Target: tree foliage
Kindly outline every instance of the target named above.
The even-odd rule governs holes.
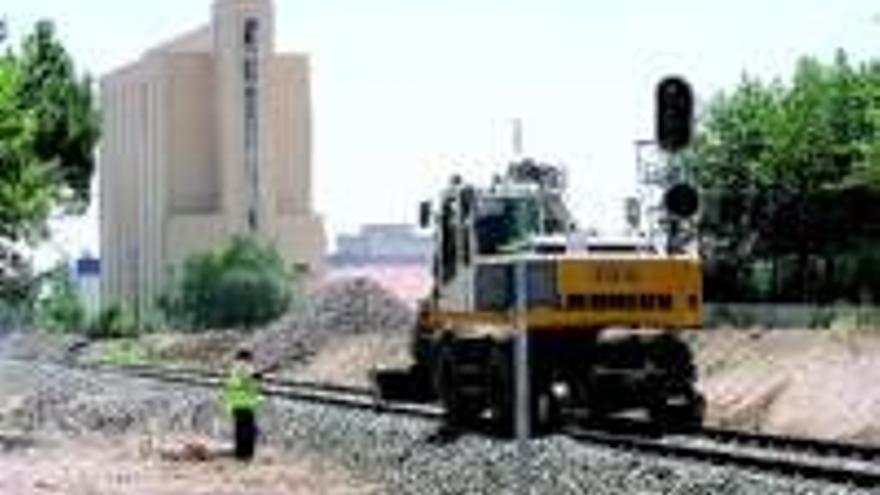
[[[171,319],[181,320],[196,329],[241,327],[248,328],[267,323],[281,316],[290,305],[292,277],[285,267],[282,258],[272,246],[265,246],[250,238],[236,237],[224,248],[194,255],[186,260],[178,277],[173,281],[171,290],[160,300],[160,305]]]
[[[789,84],[745,78],[734,91],[717,95],[710,102],[700,122],[700,137],[685,160],[709,200],[701,225],[707,269],[707,290],[711,298],[730,299],[766,298],[796,300],[861,299],[865,293],[880,299],[880,277],[872,276],[880,232],[880,156],[880,63],[851,64],[844,52],[839,52],[833,62],[827,64],[812,58],[801,59]]]
[[[89,186],[95,167],[94,148],[99,136],[99,119],[94,101],[91,79],[77,74],[71,57],[57,39],[51,22],[41,20],[19,49],[0,56],[0,292],[0,298],[14,297],[20,288],[19,280],[29,272],[22,264],[21,252],[26,246],[46,238],[49,218],[57,212],[77,213],[85,209],[89,201]]]
[[[95,167],[94,148],[99,136],[99,119],[94,100],[91,78],[87,75],[81,78],[77,75],[71,57],[55,36],[53,23],[42,21],[37,24],[34,32],[25,39],[18,61],[21,74],[18,96],[20,106],[30,112],[36,124],[33,135],[32,152],[39,163],[50,164],[58,201],[73,211],[80,212],[87,206],[90,198],[90,183]]]

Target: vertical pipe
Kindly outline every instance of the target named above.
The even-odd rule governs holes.
[[[517,492],[524,495],[530,493],[529,480],[529,454],[528,441],[530,433],[530,414],[529,365],[527,307],[527,260],[523,257],[515,265],[516,320],[515,355],[515,381],[516,387],[515,408],[515,430],[517,439],[518,459],[518,482]]]

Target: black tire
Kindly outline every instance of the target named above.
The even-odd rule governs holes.
[[[705,400],[702,395],[693,389],[684,394],[683,404],[667,404],[667,397],[657,397],[649,407],[649,412],[652,421],[661,431],[671,433],[684,433],[696,431],[702,427],[705,409]]]
[[[490,380],[489,391],[493,430],[503,437],[513,437],[515,433],[516,417],[515,413],[516,397],[516,381],[513,360],[513,346],[509,343],[495,345],[491,353],[489,361],[489,374]],[[548,433],[558,424],[560,415],[559,406],[551,395],[547,380],[542,378],[537,366],[533,366],[529,379],[530,421],[529,429],[532,436]]]
[[[662,370],[668,374],[670,378],[681,382],[692,383],[696,378],[696,368],[693,361],[693,357],[689,347],[682,341],[678,338],[672,335],[667,334],[660,337],[655,341],[651,343],[647,355],[647,359],[657,368]]]
[[[560,419],[561,415],[559,405],[553,397],[546,383],[540,382],[533,383],[531,397],[531,421],[530,428],[533,436],[545,435],[551,433],[556,426],[560,424]]]
[[[501,344],[495,347],[491,353],[489,363],[490,384],[489,388],[492,419],[492,426],[496,433],[505,437],[510,437],[514,436],[515,418],[513,413],[515,390],[510,346]]]
[[[482,409],[479,403],[462,396],[456,378],[455,366],[454,345],[450,343],[442,346],[439,353],[434,381],[442,404],[445,410],[447,426],[453,429],[472,429],[478,426]]]

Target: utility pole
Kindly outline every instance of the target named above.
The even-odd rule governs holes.
[[[7,21],[5,17],[0,17],[0,43],[4,42],[8,36],[8,25]]]
[[[527,262],[523,254],[515,265],[516,309],[515,352],[515,385],[516,389],[515,404],[515,428],[519,461],[518,470],[518,488],[517,492],[521,495],[526,495],[530,493],[530,462],[529,443],[531,417],[529,377],[528,320],[527,316],[528,306],[527,297],[528,293]]]
[[[517,493],[521,495],[528,495],[530,491],[530,460],[529,445],[531,415],[529,381],[528,320],[527,316],[528,306],[528,296],[527,261],[523,252],[520,258],[514,265],[514,282],[516,298],[515,311],[514,365],[515,386],[514,416],[518,455],[518,466]],[[514,160],[520,160],[523,155],[523,135],[522,120],[518,118],[513,121],[513,146]]]

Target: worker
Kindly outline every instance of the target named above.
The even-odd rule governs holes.
[[[237,352],[229,375],[225,382],[223,390],[223,399],[227,411],[233,421],[235,446],[234,451],[236,458],[243,461],[248,461],[253,458],[258,434],[256,415],[257,410],[263,399],[260,390],[258,381],[261,374],[255,371],[252,353],[246,349],[242,349]]]

